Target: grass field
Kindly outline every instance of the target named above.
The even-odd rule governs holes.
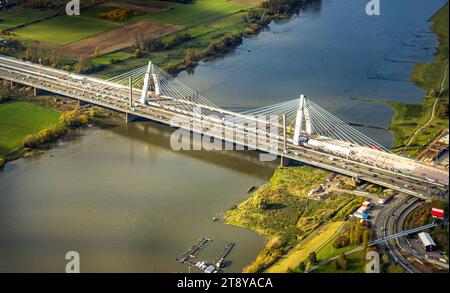
[[[219,39],[225,35],[230,33],[242,31],[245,27],[243,19],[243,13],[238,13],[212,22],[207,25],[200,25],[192,27],[182,31],[183,33],[187,33],[193,37],[192,39],[177,46],[173,49],[159,52],[152,52],[150,56],[151,60],[157,65],[163,67],[169,63],[175,62],[183,60],[185,56],[186,48],[191,47],[198,51],[199,51],[205,48],[213,41]],[[112,77],[127,71],[131,68],[135,68],[145,65],[146,61],[143,59],[137,59],[131,58],[120,64],[116,64],[113,66],[109,66],[104,70],[96,74],[98,76],[104,78]],[[169,42],[177,33],[162,38],[162,42]]]
[[[15,6],[5,11],[0,11],[0,29],[9,29],[35,21],[48,17],[52,15],[56,14],[56,11],[49,9],[26,9],[20,6]]]
[[[364,268],[365,262],[363,258],[363,251],[359,251],[347,255],[348,262],[349,266],[347,270],[337,269],[333,269],[329,263],[324,265],[319,266],[316,270],[312,271],[314,273],[362,273],[364,272]]]
[[[329,173],[315,168],[303,166],[299,167],[280,168],[276,170],[269,183],[258,190],[250,197],[226,213],[225,219],[227,224],[248,228],[270,238],[266,246],[253,263],[244,269],[245,272],[260,272],[268,268],[281,257],[291,254],[290,250],[298,244],[301,240],[351,201],[354,197],[350,195],[331,196],[321,201],[313,200],[308,197],[309,191],[319,186],[326,178]],[[311,240],[311,247],[319,247],[324,242],[324,238],[331,237],[328,233],[323,234],[319,233],[317,240]],[[288,265],[284,265],[280,268],[285,270],[289,266],[295,267],[300,263],[294,264],[298,259],[295,253]],[[331,227],[329,233],[334,224],[326,227]]]
[[[77,41],[82,39],[108,30],[119,26],[123,24],[108,21],[80,16],[59,16],[54,18],[24,27],[14,31],[19,37],[47,42],[59,45],[61,45]]]
[[[316,250],[317,258],[319,261],[326,260],[351,250],[357,247],[358,246],[347,246],[340,248],[334,248],[333,245],[333,241],[343,233],[337,233],[339,234],[335,234],[333,238],[329,240],[326,244],[317,251]]]
[[[135,55],[125,52],[116,52],[112,53],[101,56],[91,59],[91,64],[95,66],[106,65],[110,64],[112,59],[113,60],[120,61],[126,60],[134,56]]]
[[[323,245],[333,237],[343,223],[342,221],[338,222],[334,222],[328,223],[322,226],[297,245],[292,249],[284,256],[267,270],[268,273],[283,273],[298,266],[302,261],[306,260],[311,252],[315,252]]]
[[[0,104],[0,155],[5,154],[8,152],[21,145],[23,139],[26,135],[35,133],[58,122],[60,113],[50,109],[37,106],[27,102],[10,102],[6,103]]]
[[[158,14],[148,14],[141,17],[166,23],[176,24],[190,27],[196,25],[213,21],[252,7],[254,4],[239,3],[239,1],[217,0],[197,0],[194,4],[178,5],[174,8]]]

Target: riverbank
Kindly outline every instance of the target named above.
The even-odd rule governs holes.
[[[338,222],[343,220],[340,211],[346,211],[345,207],[350,206],[355,199],[352,195],[338,195],[330,194],[321,200],[312,199],[308,193],[323,184],[330,173],[319,169],[307,166],[278,168],[268,184],[260,188],[250,197],[225,214],[225,223],[232,225],[250,229],[268,238],[266,246],[253,263],[244,268],[243,272],[262,272],[268,269],[283,256],[324,223],[329,222]],[[287,271],[296,267],[291,260],[279,266],[279,271]],[[330,224],[330,232],[336,228],[336,224]],[[321,245],[318,241],[313,245]],[[297,254],[292,257],[297,259]]]
[[[71,130],[82,127],[95,120],[105,116],[107,111],[94,107],[83,109],[79,108],[76,101],[57,96],[42,96],[34,97],[30,88],[23,87],[12,90],[6,87],[0,88],[2,99],[0,106],[0,160],[2,167],[8,162],[24,157],[40,154],[63,136],[70,134]]]
[[[430,18],[431,25],[430,30],[437,35],[439,41],[434,60],[428,63],[418,63],[411,74],[412,81],[427,93],[423,100],[420,104],[412,104],[387,101],[385,103],[392,107],[395,111],[391,124],[388,129],[392,131],[394,135],[394,140],[393,151],[413,157],[417,156],[423,148],[445,129],[449,127],[449,115],[448,111],[449,101],[448,87],[449,83],[448,72],[448,53],[448,28],[449,24],[448,13],[448,2]]]

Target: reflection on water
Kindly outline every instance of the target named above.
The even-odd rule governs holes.
[[[239,271],[255,257],[265,240],[252,232],[212,221],[213,217],[219,215],[245,196],[245,191],[249,186],[263,184],[272,174],[276,163],[260,163],[255,152],[172,152],[169,146],[170,129],[147,122],[127,124],[119,124],[114,127],[88,129],[72,140],[63,142],[54,149],[39,157],[23,159],[10,163],[0,175],[0,213],[1,217],[0,236],[1,241],[0,260],[0,271],[62,271],[64,267],[64,255],[67,250],[76,250],[81,254],[82,271],[110,271],[163,272],[186,271],[187,267],[178,264],[174,259],[202,235],[214,239],[212,246],[205,251],[204,257],[212,260],[229,241],[236,242],[236,247],[230,255],[231,265],[227,271]]]

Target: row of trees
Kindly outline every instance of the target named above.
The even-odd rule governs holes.
[[[362,245],[366,249],[371,238],[371,230],[368,223],[363,224],[358,221],[351,221],[348,227],[345,232],[334,240],[332,244],[335,249],[342,248],[348,246]]]
[[[5,80],[2,80],[0,86],[0,104],[11,100],[17,96],[17,92],[10,89],[9,82]]]
[[[1,40],[0,47],[0,53],[3,54],[9,55],[22,50],[24,49],[24,45],[19,40],[13,39],[9,39],[7,40]],[[4,33],[6,32],[1,32]]]

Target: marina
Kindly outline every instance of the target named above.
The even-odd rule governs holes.
[[[231,242],[227,244],[220,254],[211,262],[204,260],[200,261],[196,261],[198,258],[200,253],[207,247],[208,247],[212,240],[206,237],[202,237],[195,242],[195,243],[176,259],[179,262],[202,271],[206,273],[218,273],[221,268],[225,267],[228,263],[225,258],[229,255],[235,244],[236,243]]]

